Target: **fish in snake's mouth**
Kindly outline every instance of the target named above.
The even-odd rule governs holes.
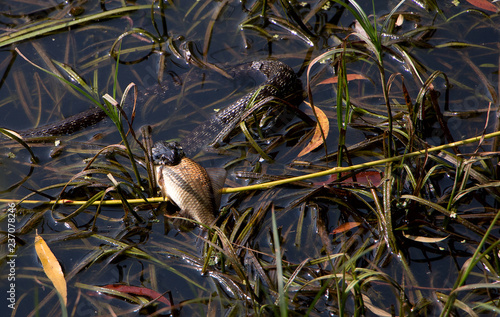
[[[197,163],[186,157],[181,146],[176,142],[172,142],[160,141],[155,144],[152,155],[157,183],[161,190],[163,197],[168,198],[180,208],[179,216],[193,219],[203,225],[210,226],[215,222],[215,215],[220,206],[221,194],[221,190],[224,184],[226,176],[226,171],[222,168],[215,168],[205,169]]]

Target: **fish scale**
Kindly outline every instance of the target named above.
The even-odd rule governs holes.
[[[167,197],[176,203],[181,209],[180,216],[191,218],[201,223],[208,225],[212,224],[215,220],[215,200],[212,186],[210,178],[206,170],[191,159],[184,157],[179,164],[173,166],[161,165],[156,166],[156,174],[158,184],[164,197]]]

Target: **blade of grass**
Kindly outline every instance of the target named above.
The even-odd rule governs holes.
[[[282,262],[282,257],[280,244],[280,240],[277,227],[274,207],[273,205],[271,210],[272,220],[272,230],[273,242],[275,254],[276,268],[277,286],[279,295],[278,302],[279,302],[280,314],[283,317],[288,316],[288,309],[287,300],[285,296],[284,285],[284,280]]]
[[[4,47],[11,44],[18,43],[22,41],[42,36],[77,25],[84,24],[88,22],[100,20],[109,18],[118,17],[126,13],[141,10],[150,9],[152,5],[140,5],[136,6],[128,6],[110,10],[100,13],[78,18],[70,18],[44,22],[42,23],[19,30],[0,37],[0,48]]]

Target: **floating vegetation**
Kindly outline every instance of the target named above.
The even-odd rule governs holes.
[[[484,0],[438,3],[434,1],[403,1],[380,4],[373,1],[179,1],[132,1],[68,1],[49,7],[28,1],[15,5],[0,4],[1,29],[0,106],[5,115],[0,124],[3,137],[1,197],[4,207],[0,215],[2,274],[7,296],[2,309],[13,316],[161,315],[294,316],[485,316],[499,314],[499,235],[498,107],[498,4]],[[223,108],[263,82],[259,76],[235,72],[240,64],[268,58],[277,59],[291,66],[304,83],[304,101],[298,105],[276,98],[253,101],[242,121],[223,134],[213,146],[191,157],[205,168],[225,168],[228,173],[216,226],[178,227],[193,220],[179,217],[176,206],[160,197],[151,158],[153,140],[179,141]],[[107,114],[103,122],[72,130],[66,135],[31,138],[22,131],[70,118],[92,106]]]

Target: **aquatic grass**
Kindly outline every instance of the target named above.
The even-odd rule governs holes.
[[[151,10],[150,14],[151,18],[151,22],[153,26],[159,37],[167,37],[168,33],[167,23],[166,18],[165,10],[167,9],[166,3],[159,1],[158,5],[161,22],[162,31],[161,32],[155,19],[155,14],[154,5],[151,6]]]
[[[149,260],[163,268],[167,268],[175,273],[177,272],[174,268],[170,268],[161,260],[157,260],[143,251],[132,245],[118,240],[119,236],[115,239],[88,232],[78,232],[80,233],[67,235],[59,238],[62,240],[86,241],[85,239],[79,240],[83,238],[90,238],[89,240],[97,239],[105,242],[105,244],[101,244],[97,249],[88,244],[82,251],[91,251],[83,257],[67,274],[67,280],[72,287],[95,290],[98,286],[82,284],[78,282],[72,283],[72,278],[77,274],[90,268],[92,269],[101,268],[97,275],[101,275],[106,267],[108,267],[112,260],[120,256],[137,256],[144,259]],[[40,303],[37,309],[41,309],[54,295],[55,292],[50,292]],[[99,298],[95,303],[96,308],[101,307]],[[189,282],[189,278],[187,276],[180,274],[181,278],[184,276],[186,281]],[[196,287],[201,286],[197,284],[192,284]],[[35,309],[30,316],[37,312]],[[134,302],[134,298],[129,298]],[[136,302],[140,304],[144,302]]]
[[[309,40],[305,41],[311,46],[313,46],[313,42],[316,38],[316,34],[315,34],[304,24],[300,15],[295,9],[295,7],[287,0],[280,0],[280,3],[283,7],[287,17],[292,20],[296,24],[289,23],[289,28],[293,34],[298,34],[299,38],[305,38]],[[272,20],[270,21],[275,23]]]
[[[56,78],[73,89],[77,91],[95,105],[100,107],[101,105],[96,96],[93,90],[86,85],[85,81],[81,80],[69,67],[62,68],[69,73],[68,74],[72,80],[76,80],[79,83],[83,83],[85,88],[81,88],[70,81],[57,74],[50,71],[34,63],[22,54],[20,50],[16,48],[15,50],[17,54],[30,64],[36,68]]]
[[[277,36],[266,30],[265,25],[263,25],[262,20],[277,27],[286,31],[290,34],[298,38],[312,48],[317,40],[317,36],[309,27],[305,25],[301,16],[300,12],[298,12],[295,5],[286,0],[279,0],[279,7],[273,3],[269,3],[265,0],[260,3],[255,4],[248,13],[248,18],[238,24],[241,29],[252,30],[270,40],[276,40]],[[278,13],[280,6],[282,10],[282,14]],[[242,37],[246,37],[242,32]]]
[[[408,102],[405,108],[401,96],[411,96],[416,90],[409,90],[391,100],[391,107],[395,112],[392,123],[395,148],[405,151],[389,163],[381,141],[387,139],[387,114],[378,115],[380,122],[368,121],[362,129],[372,138],[348,147],[349,159],[358,163],[338,169],[328,169],[316,153],[312,153],[308,161],[284,161],[285,168],[262,161],[254,167],[247,165],[244,154],[232,163],[237,167],[243,167],[265,175],[257,180],[265,183],[239,187],[232,179],[230,184],[238,194],[228,197],[228,212],[221,216],[221,230],[226,236],[223,241],[232,248],[223,248],[220,240],[206,239],[213,251],[200,254],[195,246],[197,237],[188,233],[157,232],[163,229],[150,214],[138,213],[147,220],[147,224],[129,223],[125,217],[109,219],[107,214],[95,215],[96,221],[106,224],[121,220],[114,239],[124,244],[119,250],[113,243],[97,241],[96,247],[103,247],[107,253],[81,269],[82,274],[104,264],[100,274],[106,274],[123,261],[131,271],[124,271],[123,281],[138,278],[147,283],[163,276],[164,267],[135,254],[137,248],[168,265],[177,268],[197,282],[200,269],[206,274],[199,279],[209,281],[210,287],[189,286],[188,296],[179,293],[179,308],[192,309],[201,316],[211,311],[215,314],[260,315],[279,314],[280,290],[273,285],[277,264],[282,267],[283,292],[289,300],[286,308],[289,315],[298,315],[307,311],[319,315],[332,313],[345,316],[367,314],[386,316],[431,314],[441,309],[435,298],[445,301],[453,301],[448,290],[422,288],[424,295],[418,298],[419,285],[413,283],[396,255],[390,255],[380,238],[388,227],[399,240],[394,248],[407,247],[406,233],[437,233],[428,227],[444,232],[442,220],[450,215],[423,203],[427,201],[447,210],[446,204],[451,200],[451,209],[461,215],[458,222],[451,218],[449,229],[461,228],[460,219],[466,219],[473,227],[480,228],[494,216],[488,216],[480,221],[467,217],[467,199],[486,196],[494,202],[497,197],[490,158],[476,156],[477,160],[454,156],[444,150],[472,143],[449,142],[436,150],[412,133],[412,127],[406,125],[412,112]],[[494,239],[489,239],[479,252],[481,260],[472,268],[466,283],[455,289],[456,298],[449,311],[481,313],[495,312],[495,272],[497,268],[496,250],[487,248]],[[111,158],[100,156],[108,165],[119,159],[118,166],[109,167],[116,182],[109,180],[104,172],[93,175],[96,179],[81,180],[81,186],[94,193],[123,182],[125,196],[138,197],[140,188],[134,187],[126,156],[117,150]],[[387,174],[386,185],[360,183],[360,175],[316,180],[317,171],[325,172],[322,176],[345,172],[357,172],[366,169],[360,162],[366,162]],[[78,305],[89,304],[99,313],[108,314],[110,310],[119,315],[123,312],[119,304],[108,304],[101,298],[89,295],[82,291]],[[280,232],[279,243],[271,242],[271,202],[275,207],[275,216],[284,221],[296,211],[301,213],[302,223],[284,224]],[[480,238],[468,230],[447,238],[468,250],[475,250],[470,245]],[[366,61],[368,52],[357,44],[346,48],[346,64],[352,58]],[[451,188],[441,188],[438,180],[443,177],[458,178],[453,196],[447,196]],[[357,220],[360,225],[343,233],[331,234],[331,228]],[[93,216],[90,212],[68,222],[75,231],[83,231],[80,220]],[[349,92],[363,118],[371,108],[356,102],[355,89]],[[421,223],[416,224],[404,216],[423,208]],[[267,174],[286,175],[281,183],[268,182]],[[295,225],[297,229],[296,241],[301,234],[306,242],[292,247]],[[114,201],[104,200],[101,206],[123,205],[119,198]],[[283,259],[277,260],[271,252],[279,245]],[[136,244],[134,234],[142,229],[140,237],[148,243]],[[97,169],[107,166],[96,158],[90,166]],[[385,218],[388,212],[392,222],[387,224],[377,219],[378,214]],[[463,262],[459,252],[450,252],[453,261]],[[287,146],[296,147],[295,140],[285,135]],[[147,202],[143,197],[128,201],[133,205]],[[294,206],[279,207],[281,200],[294,202]],[[94,189],[101,178],[111,184]],[[488,146],[478,135],[473,142]],[[305,125],[295,125],[298,132],[306,131]],[[35,226],[32,221],[30,226],[19,228],[25,232]],[[130,274],[134,265],[145,266]],[[419,68],[416,77],[427,78]],[[444,246],[440,244],[427,248],[423,247],[423,251]],[[88,285],[99,285],[99,279],[95,278]],[[37,210],[32,219],[42,221]],[[394,81],[391,76],[386,85],[391,93],[390,84]],[[75,238],[87,243],[87,238],[82,235]],[[461,239],[470,239],[470,243],[458,244]],[[221,262],[209,262],[217,256],[221,258]],[[484,294],[485,290],[493,290],[491,297]],[[406,195],[422,198],[422,203]],[[302,181],[287,175],[300,175]],[[329,160],[339,154],[327,154]],[[487,140],[498,138],[488,134]],[[407,80],[407,89],[414,89]],[[350,128],[357,129],[357,121]],[[176,278],[184,282],[183,275]],[[102,230],[97,222],[95,229]],[[41,190],[48,193],[54,189]],[[247,276],[245,281],[240,274]]]
[[[17,132],[8,129],[2,128],[0,128],[0,133],[13,140],[18,143],[29,152],[31,158],[31,162],[33,163],[37,163],[38,159],[34,153],[31,148],[23,139]]]
[[[249,30],[253,30],[257,33],[271,41],[274,37],[270,32],[265,30],[264,28],[260,27],[253,23],[258,21],[261,18],[258,16],[254,17],[251,17],[246,20],[242,21],[240,25],[240,28]]]
[[[213,12],[209,20],[210,20],[205,32],[203,47],[202,54],[205,61],[207,61],[208,57],[209,50],[211,42],[211,38],[212,36],[215,23],[220,17],[222,13],[225,9],[228,3],[228,0],[223,0],[225,1],[220,2],[216,8],[214,8]]]
[[[440,316],[449,316],[454,305],[456,305],[458,292],[464,290],[468,290],[468,288],[463,286],[471,273],[474,267],[480,262],[483,257],[487,257],[492,251],[499,252],[497,247],[500,243],[500,240],[496,239],[491,240],[490,235],[493,229],[500,217],[500,211],[497,212],[491,223],[486,231],[482,236],[482,238],[473,255],[468,261],[466,261],[459,273],[452,291],[445,301],[445,306],[442,311]],[[490,284],[485,285],[483,284],[478,287],[482,288],[486,287],[497,288]],[[489,239],[492,244],[483,251],[483,247],[486,247],[486,243]],[[497,258],[498,258],[498,255],[493,255]],[[474,287],[468,286],[472,289]]]
[[[386,104],[388,120],[388,141],[389,139],[387,150],[388,157],[391,157],[393,152],[392,127],[392,110],[390,104],[388,90],[386,85],[385,72],[385,68],[383,62],[383,47],[381,34],[377,29],[377,23],[375,18],[373,24],[360,6],[354,1],[349,1],[349,4],[336,0],[334,1],[346,8],[355,18],[360,27],[354,34],[367,44],[368,49],[375,55],[381,79],[383,96]],[[406,0],[402,0],[397,4],[385,19],[384,23],[382,26],[382,31],[387,26],[392,16],[396,11]]]
[[[367,310],[377,313],[383,312],[385,310],[375,306],[369,298],[369,293],[370,287],[373,283],[382,282],[394,289],[395,297],[399,302],[399,311],[401,315],[405,311],[404,304],[408,303],[402,287],[388,275],[376,270],[367,269],[358,267],[356,262],[373,251],[373,246],[369,246],[367,240],[352,256],[348,256],[347,253],[340,253],[334,254],[328,257],[328,261],[335,260],[341,260],[330,266],[335,270],[306,282],[302,287],[304,288],[313,283],[318,283],[322,286],[316,295],[309,308],[308,315],[316,305],[320,297],[324,295],[327,289],[335,294],[331,295],[337,298],[337,315],[342,316],[348,315],[350,311],[354,316],[360,316],[365,315]],[[348,303],[355,305],[348,308]]]
[[[149,32],[143,29],[137,28],[133,28],[123,33],[115,39],[109,50],[111,57],[118,61],[120,60],[120,56],[130,53],[149,50],[149,54],[138,60],[135,60],[132,62],[137,63],[147,58],[150,54],[154,53],[157,44],[160,48],[162,44],[161,39]],[[139,35],[143,37],[152,41],[153,45],[134,47],[123,49],[121,48],[124,38],[131,35]],[[118,46],[118,51],[116,50]],[[109,57],[106,56],[102,58]],[[98,61],[94,60],[96,62]]]
[[[204,287],[187,276],[174,268],[165,263],[163,260],[151,255],[144,251],[136,247],[120,241],[116,239],[102,235],[98,234],[93,234],[92,237],[107,243],[116,247],[116,249],[112,249],[107,252],[113,254],[116,252],[124,251],[128,255],[135,257],[142,258],[152,262],[152,263],[168,270],[179,276],[184,280],[190,283],[196,287],[202,290],[206,290]]]
[[[137,5],[133,6],[126,6],[82,17],[76,18],[69,18],[45,21],[11,32],[0,37],[0,48],[13,44],[19,43],[23,41],[49,34],[49,33],[62,30],[72,26],[80,25],[85,23],[98,21],[102,19],[113,18],[133,11],[150,9],[152,5]]]
[[[222,244],[221,247],[211,244],[215,247],[222,253],[227,261],[227,265],[230,265],[233,271],[236,275],[232,277],[238,279],[242,286],[241,293],[245,295],[240,299],[244,299],[246,297],[254,302],[258,302],[255,294],[251,287],[252,283],[250,283],[248,275],[245,272],[244,268],[242,264],[239,260],[238,250],[233,247],[233,244],[222,230],[216,226],[212,227],[212,228],[216,233]],[[252,309],[257,313],[257,307],[253,306],[252,305]],[[244,290],[248,290],[245,292]],[[226,261],[222,262],[225,263]]]
[[[105,103],[108,109],[108,115],[114,123],[122,139],[122,141],[127,151],[128,156],[130,160],[131,166],[134,172],[138,186],[141,182],[141,177],[132,151],[130,145],[128,141],[127,135],[123,127],[121,116],[125,114],[123,110],[124,104],[128,90],[131,86],[129,85],[122,98],[121,104],[119,104],[112,97],[107,94],[103,96],[104,103]]]
[[[344,160],[344,149],[345,147],[347,126],[351,123],[352,117],[352,109],[349,96],[349,91],[348,87],[346,66],[345,57],[344,53],[342,52],[339,57],[339,64],[337,68],[338,77],[337,88],[337,124],[339,132],[338,148],[337,153],[337,166],[341,167]],[[323,137],[324,140],[324,134]]]
[[[68,67],[59,63],[55,62],[56,65],[60,66],[73,81],[80,85],[79,87],[58,75],[39,67],[29,61],[33,65],[39,69],[46,72],[62,81],[89,99],[95,104],[103,109],[115,124],[121,135],[125,146],[121,147],[129,158],[137,180],[137,184],[133,184],[132,180],[125,174],[114,173],[114,177],[111,176],[110,180],[113,185],[95,192],[90,199],[89,199],[78,208],[68,214],[64,215],[54,210],[54,208],[57,204],[52,205],[52,218],[58,221],[69,221],[86,210],[90,206],[98,202],[98,207],[95,213],[92,227],[95,228],[97,219],[99,217],[103,199],[108,194],[115,191],[121,199],[118,200],[125,209],[125,217],[127,216],[127,212],[131,213],[139,223],[143,221],[142,219],[129,204],[123,188],[131,188],[134,193],[144,201],[146,197],[136,188],[141,186],[139,173],[135,163],[136,158],[133,155],[127,140],[123,127],[121,117],[123,116],[127,119],[122,107],[128,93],[133,86],[129,85],[123,95],[121,107],[110,95],[104,95],[105,107],[98,102],[93,89],[86,85],[85,81],[77,74]],[[67,187],[75,184],[74,180],[76,180],[87,175],[93,175],[94,180],[96,174],[102,174],[110,177],[113,173],[110,169],[89,168],[92,163],[100,153],[108,150],[112,147],[106,147],[99,151],[84,170],[73,176],[62,189],[61,195]],[[115,69],[113,94],[116,94],[117,73],[119,58],[117,58],[117,63]],[[121,178],[125,176],[127,182],[117,182],[114,178]],[[127,121],[131,132],[135,140],[138,141],[131,127],[131,123]],[[69,202],[63,198],[62,203]],[[21,56],[26,59],[19,51],[18,52]],[[61,196],[55,201],[60,200]]]
[[[265,153],[263,149],[260,147],[252,136],[246,125],[245,121],[242,120],[239,125],[239,126],[252,148],[254,148],[261,156],[263,158],[270,163],[274,162],[274,160]]]
[[[274,205],[271,210],[272,220],[271,219],[272,227],[272,238],[273,242],[276,265],[276,283],[278,291],[279,296],[276,302],[279,304],[280,316],[284,317],[288,316],[288,309],[287,298],[285,294],[284,284],[284,280],[282,263],[282,253],[280,245],[280,239],[276,221],[275,210],[274,212]]]

